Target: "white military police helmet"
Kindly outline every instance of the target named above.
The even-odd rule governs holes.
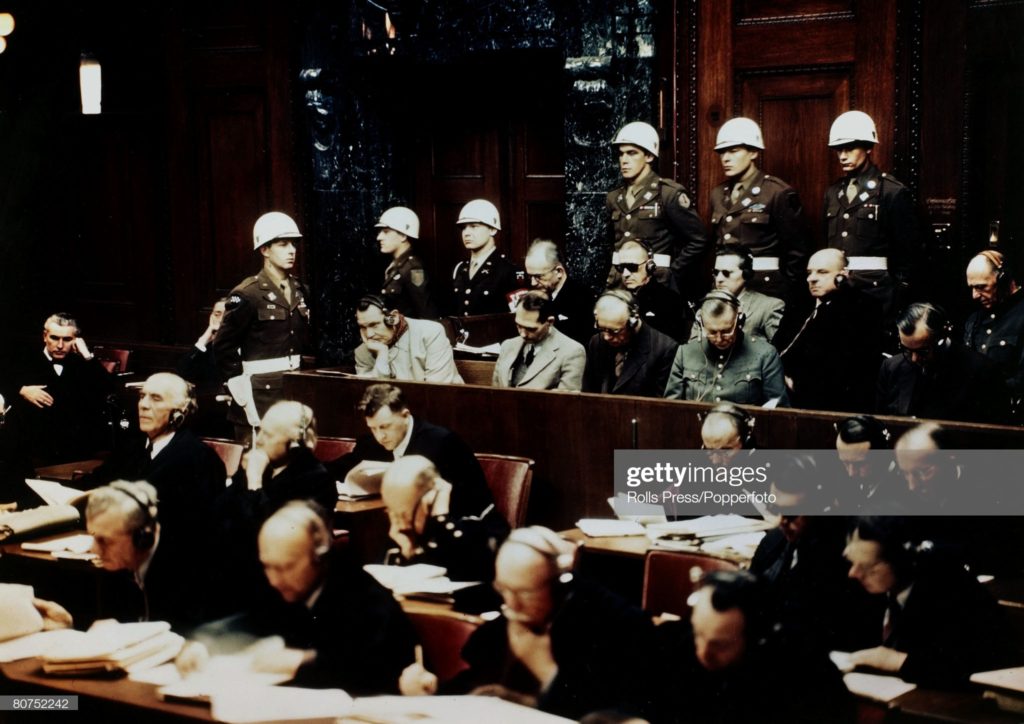
[[[420,222],[418,216],[412,209],[405,207],[398,206],[392,207],[384,211],[375,227],[378,228],[389,228],[413,239],[419,239]]]
[[[765,147],[761,130],[757,123],[750,118],[738,117],[726,121],[719,129],[714,150],[720,151],[739,146],[745,146],[764,151]]]
[[[498,210],[494,204],[484,199],[476,199],[467,203],[460,212],[456,224],[458,225],[470,223],[480,223],[499,231],[501,230],[500,217]]]
[[[297,239],[302,237],[295,221],[289,216],[282,212],[274,211],[263,214],[256,222],[253,229],[253,242],[255,250],[266,244],[279,239]]]
[[[878,142],[877,130],[874,122],[869,115],[861,111],[847,111],[837,117],[831,126],[828,146],[833,147],[859,142],[864,142],[874,144]]]
[[[659,138],[657,130],[652,126],[644,122],[632,122],[623,126],[618,132],[611,145],[616,146],[624,144],[634,145],[646,151],[656,157],[659,155]]]

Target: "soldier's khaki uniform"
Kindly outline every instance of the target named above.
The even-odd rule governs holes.
[[[396,309],[405,316],[417,319],[439,319],[438,309],[432,297],[428,277],[420,259],[410,250],[391,262],[385,271],[381,295],[389,310]]]

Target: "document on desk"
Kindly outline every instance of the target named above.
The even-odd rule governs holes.
[[[496,342],[490,345],[481,347],[473,346],[458,342],[453,349],[456,352],[463,352],[488,356],[498,356],[500,353],[500,342]]]
[[[586,518],[577,521],[576,525],[584,534],[590,537],[614,537],[641,536],[645,535],[645,528],[635,521],[629,520]]]
[[[47,552],[53,554],[60,552],[68,552],[80,554],[88,553],[91,549],[93,544],[93,537],[88,534],[73,534],[44,542],[27,542],[20,544],[23,550],[38,552]]]
[[[884,703],[888,703],[916,688],[915,684],[909,683],[897,677],[859,672],[851,672],[844,675],[843,680],[849,691],[857,696]]]
[[[695,519],[656,524],[652,524],[647,527],[647,536],[653,539],[664,537],[683,537],[687,536],[704,539],[735,534],[762,531],[774,528],[775,524],[759,519],[745,517],[733,514],[703,516]]]
[[[439,566],[421,563],[404,566],[373,564],[364,564],[364,570],[372,576],[382,585],[397,595],[423,594],[448,595],[462,589],[476,585],[480,582],[458,582],[450,580],[446,575],[446,569]]]
[[[172,662],[149,670],[130,675],[131,680],[158,686],[157,695],[160,699],[210,703],[215,695],[224,690],[238,689],[245,690],[282,684],[292,677],[286,673],[263,672],[254,670],[252,653],[212,656],[202,670],[182,677]]]
[[[409,724],[427,722],[443,722],[447,724],[478,724],[482,722],[515,722],[519,724],[557,724],[573,721],[555,715],[488,696],[381,696],[356,699],[348,715],[350,720],[380,724]]]
[[[344,480],[336,483],[339,499],[356,500],[379,495],[384,473],[389,469],[391,463],[382,461],[362,461],[348,472]]]
[[[239,686],[216,692],[211,699],[211,715],[215,720],[235,724],[269,724],[273,722],[300,721],[315,724],[333,724],[338,718],[347,716],[352,708],[353,700],[347,693],[339,689],[307,689],[295,687],[279,687],[275,686],[251,688]]]
[[[25,482],[47,505],[73,505],[88,495],[88,492],[73,488],[54,481],[27,478]]]
[[[23,636],[0,643],[0,663],[8,663],[22,659],[33,658],[41,656],[50,650],[58,650],[65,645],[76,639],[82,632],[71,629],[58,629],[50,631],[42,631]]]

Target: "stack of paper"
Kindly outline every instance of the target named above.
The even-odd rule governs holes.
[[[1010,668],[976,673],[971,675],[970,681],[985,687],[984,698],[995,700],[1000,709],[1020,714],[1024,712],[1024,667],[1014,667]]]
[[[98,556],[91,552],[93,537],[87,534],[75,534],[44,542],[27,542],[22,544],[21,548],[28,551],[41,552],[48,552],[55,558],[83,560],[95,560]]]
[[[556,724],[570,722],[571,720],[489,696],[378,696],[356,699],[348,716],[358,721],[404,724],[420,724],[428,722],[443,722],[447,724],[478,724],[482,722],[515,722],[519,724]]]
[[[38,479],[26,479],[25,483],[49,505],[75,505],[82,499],[88,496],[88,492],[69,487],[57,482]]]
[[[348,472],[344,481],[335,482],[340,500],[357,500],[379,495],[384,473],[389,469],[391,463],[380,461],[362,461]]]
[[[112,672],[128,672],[152,667],[173,659],[179,652],[184,642],[182,637],[170,631],[170,626],[167,622],[121,623],[113,621],[99,621],[86,632],[75,632],[80,635],[64,643],[59,649],[48,650],[42,657],[43,669],[45,673],[57,675],[85,675]]]
[[[907,682],[897,677],[892,676],[853,672],[844,675],[843,680],[849,691],[857,696],[884,703],[888,703],[905,694],[915,689],[916,685]]]
[[[239,724],[267,724],[272,722],[300,721],[310,724],[333,724],[338,719],[348,714],[352,706],[352,698],[345,692],[339,689],[308,689],[293,687],[261,687],[251,688],[238,686],[218,691],[211,698],[211,714],[214,720]]]

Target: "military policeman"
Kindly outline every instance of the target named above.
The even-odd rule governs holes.
[[[735,243],[747,249],[753,258],[753,275],[747,284],[752,290],[784,299],[790,291],[802,286],[807,256],[807,239],[802,223],[802,205],[796,192],[785,182],[760,170],[755,164],[765,147],[760,127],[753,119],[738,117],[725,122],[718,132],[715,150],[719,155],[727,181],[711,191],[711,222],[716,245],[719,250],[726,244]]]
[[[850,285],[877,299],[888,322],[892,321],[909,282],[910,258],[917,246],[917,225],[910,191],[900,182],[874,165],[869,158],[878,140],[874,120],[862,111],[848,111],[837,117],[830,128],[829,146],[836,151],[844,176],[827,189],[824,202],[827,247],[841,249],[847,257]]]
[[[453,270],[451,314],[463,316],[507,312],[511,311],[507,295],[523,286],[524,277],[520,276],[515,266],[502,254],[497,251],[495,238],[501,227],[499,212],[493,203],[483,199],[469,201],[461,210],[457,222],[463,244],[470,253],[469,260],[459,262]]]
[[[263,267],[259,274],[247,278],[234,288],[229,296],[220,330],[214,340],[214,352],[221,374],[226,380],[235,402],[229,415],[239,439],[249,439],[260,419],[272,403],[282,398],[284,373],[299,368],[301,351],[309,328],[308,292],[302,283],[289,273],[295,264],[296,250],[295,242],[301,235],[295,221],[284,213],[275,211],[264,214],[256,221],[253,231],[254,248],[263,258]]]
[[[438,311],[430,292],[429,282],[421,260],[413,253],[411,240],[418,240],[420,224],[417,214],[411,209],[399,206],[386,209],[375,226],[380,229],[377,239],[381,252],[393,258],[386,270],[381,294],[390,309],[396,309],[406,316],[419,319],[439,319]]]
[[[622,127],[611,144],[617,150],[620,170],[624,182],[622,186],[608,193],[606,200],[614,236],[614,252],[611,264],[618,263],[617,252],[625,241],[642,240],[651,247],[657,267],[655,274],[656,280],[674,289],[690,300],[700,297],[705,283],[698,271],[707,243],[705,228],[694,207],[692,198],[683,187],[675,181],[659,177],[651,167],[659,153],[658,131],[645,122],[631,122]],[[613,272],[608,279],[609,286],[619,286],[618,274]]]

